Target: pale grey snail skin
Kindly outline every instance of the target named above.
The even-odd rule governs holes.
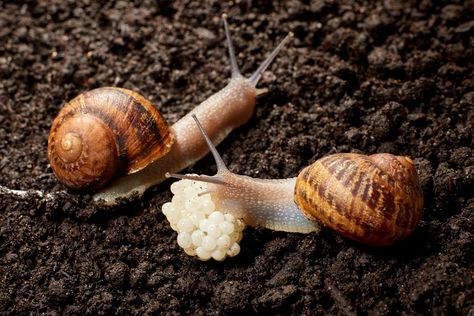
[[[254,179],[250,177],[234,174],[228,170],[211,141],[206,135],[204,129],[200,128],[217,164],[218,171],[215,176],[166,174],[168,176],[208,183],[204,193],[209,194],[218,211],[227,212],[240,219],[247,225],[289,232],[308,233],[318,230],[321,224],[334,230],[343,236],[364,244],[378,246],[390,245],[406,237],[413,231],[420,220],[423,208],[423,198],[421,189],[413,162],[410,158],[388,154],[365,155],[350,153],[333,154],[322,158],[302,170],[296,178],[277,180]],[[198,127],[200,122],[195,118]]]
[[[253,113],[258,92],[256,86],[263,73],[286,43],[292,38],[293,34],[290,32],[249,78],[245,78],[238,69],[234,51],[231,41],[225,15],[223,16],[226,37],[228,45],[232,74],[231,79],[227,86],[207,99],[178,121],[171,127],[175,136],[175,141],[168,154],[152,163],[142,170],[117,179],[104,189],[94,195],[94,201],[101,201],[109,205],[116,204],[117,199],[130,197],[135,194],[140,196],[148,188],[165,180],[165,172],[177,172],[191,165],[203,157],[208,153],[208,148],[193,120],[192,115],[198,117],[204,128],[214,143],[218,144],[234,129],[242,125],[248,121]]]

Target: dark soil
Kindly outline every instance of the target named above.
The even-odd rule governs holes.
[[[52,191],[54,199],[41,198],[32,193],[22,198],[3,192],[0,203],[0,314],[156,314],[160,313],[219,314],[239,313],[374,315],[452,314],[474,314],[474,188],[474,157],[473,134],[474,108],[474,1],[413,1],[287,1],[278,3],[262,0],[228,3],[214,2],[129,1],[52,1],[0,1],[0,185],[13,189]],[[356,244],[328,230],[306,235],[274,232],[263,229],[246,228],[240,255],[222,263],[198,261],[186,255],[176,244],[176,236],[161,213],[161,205],[170,198],[169,181],[151,189],[142,197],[113,208],[97,207],[88,195],[69,192],[56,181],[48,162],[46,149],[50,123],[63,105],[79,93],[97,87],[114,85],[136,90],[158,105],[171,123],[226,84],[230,71],[220,15],[226,11],[242,71],[249,75],[275,44],[291,29],[296,39],[281,53],[259,86],[268,88],[268,93],[258,99],[254,118],[231,134],[218,148],[232,171],[261,178],[294,177],[302,167],[325,155],[338,152],[388,152],[411,156],[415,161],[425,197],[424,215],[413,235],[393,247],[373,248]],[[211,174],[216,170],[210,155],[186,171]]]

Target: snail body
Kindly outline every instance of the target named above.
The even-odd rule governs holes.
[[[152,104],[146,99],[131,91],[118,88],[106,88],[90,91],[77,97],[63,108],[53,124],[50,135],[48,149],[48,156],[53,169],[61,182],[70,187],[77,189],[89,188],[100,189],[94,196],[94,200],[103,202],[110,205],[116,203],[118,198],[126,198],[135,194],[140,196],[148,188],[165,180],[165,171],[177,172],[193,164],[208,153],[208,149],[190,115],[196,115],[214,143],[219,143],[235,128],[242,125],[252,116],[258,93],[256,86],[261,76],[279,52],[292,36],[290,32],[249,78],[245,78],[239,71],[230,37],[225,15],[223,15],[226,37],[228,45],[232,75],[230,82],[221,90],[211,96],[170,127],[162,120],[161,115],[147,115],[140,110],[151,109],[154,113],[155,107],[144,106],[139,103]],[[104,115],[98,115],[92,120],[100,125],[111,126],[113,133],[100,133],[100,140],[111,147],[110,154],[102,151],[106,145],[102,146],[100,151],[91,151],[83,155],[77,154],[83,149],[93,148],[80,139],[81,135],[90,136],[93,142],[98,140],[98,133],[91,127],[86,127],[86,132],[77,132],[78,125],[86,125],[80,122],[75,127],[70,140],[63,140],[61,135],[67,134],[67,127],[60,127],[72,113],[90,116],[88,101],[99,99],[105,102],[116,102],[115,94],[126,91],[128,99],[133,95],[138,102],[132,101],[138,110],[138,114],[133,114],[127,109],[123,120],[121,110],[113,112],[119,114],[117,119],[104,119]],[[128,146],[123,133],[130,133],[142,141],[144,137],[156,138],[151,142],[143,141],[141,147],[146,151],[152,151],[153,155],[145,159],[140,159],[139,168],[129,165],[137,157],[146,156],[139,153],[130,158],[127,153],[134,151],[121,148],[121,142]],[[109,158],[113,151],[113,146],[118,155],[111,163],[99,163],[98,159]],[[103,165],[107,171],[98,172],[89,169]],[[59,144],[70,153],[63,158],[64,150],[54,149]],[[156,144],[164,151],[156,153],[150,143]],[[141,128],[147,128],[151,126],[151,131],[142,131]],[[116,107],[103,103],[105,108]],[[136,119],[140,124],[129,124]],[[79,144],[78,148],[68,148]],[[117,132],[121,127],[124,132]],[[71,170],[75,170],[72,174],[68,174]],[[87,162],[85,157],[92,159]],[[102,113],[102,109],[95,112]],[[110,170],[117,171],[112,174]],[[95,105],[91,107],[97,109]]]
[[[366,155],[351,153],[334,154],[322,158],[302,170],[296,178],[276,180],[258,179],[232,173],[228,170],[211,141],[202,129],[200,129],[216,161],[218,172],[215,176],[167,174],[168,176],[208,183],[205,193],[209,193],[218,210],[225,210],[248,225],[289,232],[308,233],[319,230],[321,225],[327,226],[345,237],[367,245],[381,246],[390,245],[406,237],[414,230],[422,215],[423,203],[422,192],[412,160],[407,157],[385,154]]]

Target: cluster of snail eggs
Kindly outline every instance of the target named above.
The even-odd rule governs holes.
[[[205,261],[212,258],[218,261],[223,261],[227,256],[232,257],[237,255],[240,251],[239,243],[243,236],[242,232],[244,228],[243,222],[239,219],[230,214],[217,210],[210,194],[206,193],[208,189],[207,183],[199,182],[185,179],[175,182],[171,185],[171,191],[174,195],[171,201],[166,203],[162,206],[162,212],[170,223],[172,229],[178,232],[177,243],[189,256],[196,256],[201,260]]]

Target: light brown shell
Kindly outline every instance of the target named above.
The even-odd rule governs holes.
[[[316,220],[333,229],[344,236],[359,242],[370,245],[389,245],[408,236],[414,229],[422,216],[423,202],[422,192],[412,160],[408,157],[396,156],[389,154],[378,154],[369,156],[349,153],[331,155],[323,158],[302,170],[297,179],[295,191],[295,201],[304,214],[311,219]]]
[[[88,188],[97,189],[118,175],[137,172],[164,155],[170,150],[174,140],[174,134],[155,106],[139,94],[126,89],[111,87],[105,87],[92,90],[81,94],[65,105],[53,122],[48,141],[48,156],[52,169],[60,181],[67,186],[76,189]]]

